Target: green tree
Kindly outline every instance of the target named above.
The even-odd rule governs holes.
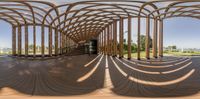
[[[127,43],[125,38],[123,41],[124,45],[125,44]]]
[[[146,36],[145,35],[141,35],[140,38],[141,50],[141,51],[145,51],[146,38]],[[150,36],[150,38],[149,45],[151,49],[152,47],[152,38]]]
[[[29,49],[33,49],[34,47],[33,43],[32,45],[31,43],[29,46]]]
[[[127,51],[128,49],[128,45],[124,43],[124,50]]]
[[[131,47],[132,51],[132,53],[133,53],[137,52],[137,44],[136,43],[132,43]]]
[[[176,45],[171,45],[173,46],[169,46],[166,48],[170,51],[172,51],[177,49]]]
[[[141,35],[140,38],[140,42],[141,46],[140,44],[141,48],[141,51],[145,51],[146,40],[146,36],[145,35]],[[133,42],[131,39],[132,44],[131,42],[131,48],[133,53],[137,51],[137,45],[138,44],[134,43]],[[124,51],[127,51],[128,49],[128,45],[126,41],[128,40],[125,39],[123,40],[124,44]],[[149,45],[151,49],[152,47],[152,39],[150,36],[150,38]]]
[[[172,47],[173,50],[176,50],[177,48],[174,44]]]

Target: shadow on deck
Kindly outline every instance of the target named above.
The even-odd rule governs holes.
[[[169,63],[159,62],[159,64],[147,63],[141,63],[131,59],[132,63],[125,60],[111,57],[105,58],[105,56],[99,55],[100,56],[94,55],[89,56],[87,55],[79,55],[77,56],[69,56],[56,59],[42,60],[36,60],[16,59],[7,57],[0,60],[0,96],[5,93],[9,91],[16,91],[5,95],[14,95],[21,94],[39,96],[69,96],[89,94],[93,95],[95,91],[105,88],[105,81],[106,77],[110,77],[113,87],[110,94],[114,96],[143,97],[174,97],[189,96],[194,95],[198,93],[200,89],[200,74],[199,67],[200,62],[198,57],[193,58],[177,59],[178,60],[171,63],[169,59]],[[106,76],[105,70],[106,59],[108,61],[109,75],[111,76]],[[105,91],[100,94],[107,94]],[[167,67],[160,67],[165,65]]]

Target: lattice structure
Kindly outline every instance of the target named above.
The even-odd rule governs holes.
[[[12,38],[13,55],[22,56],[20,55],[30,56],[29,49],[29,36],[32,35],[33,41],[33,56],[36,56],[37,53],[36,48],[37,35],[41,35],[41,50],[40,55],[44,57],[46,55],[51,56],[55,55],[59,55],[67,53],[67,48],[71,46],[76,43],[83,42],[87,40],[94,39],[98,39],[99,52],[116,56],[123,57],[123,41],[124,35],[123,31],[124,19],[128,19],[128,58],[131,58],[131,29],[135,27],[131,27],[131,21],[134,17],[138,19],[138,32],[137,37],[138,45],[138,59],[140,59],[140,46],[141,24],[141,18],[146,19],[146,58],[150,58],[149,54],[150,50],[149,46],[150,24],[151,20],[153,20],[153,26],[154,30],[153,35],[153,57],[163,56],[163,20],[168,18],[179,17],[189,17],[199,19],[200,17],[200,0],[174,0],[152,1],[122,0],[114,0],[84,1],[58,4],[54,4],[50,2],[29,0],[8,0],[6,1],[0,1],[0,19],[5,21],[11,24],[13,28]],[[22,35],[24,35],[25,43],[24,53],[22,53]],[[45,53],[45,45],[49,44],[48,45],[48,53]],[[119,35],[117,36],[117,29],[119,29]],[[45,37],[45,33],[47,33],[48,37]],[[119,43],[117,41],[118,36],[119,37]],[[119,28],[117,25],[119,20]],[[48,43],[44,43],[46,39]],[[119,49],[117,46],[119,44]]]

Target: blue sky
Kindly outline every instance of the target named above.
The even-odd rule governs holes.
[[[200,21],[198,19],[183,17],[178,17],[176,18],[165,19],[164,22],[164,45],[165,47],[173,45],[175,45],[179,48],[200,48],[200,43],[199,45],[200,39]],[[132,19],[132,22],[133,26],[131,26],[136,28],[132,28],[132,37],[134,42],[136,43],[137,39],[137,19]],[[146,31],[146,25],[145,20],[141,20],[141,34],[145,35]],[[151,20],[151,36],[152,38],[153,30],[153,20]],[[127,31],[127,25],[125,25],[124,30],[125,31]],[[127,20],[126,19],[124,23],[127,24]],[[126,34],[125,37],[127,36]]]
[[[170,19],[166,19],[164,22],[164,46],[175,45],[179,46],[177,47],[180,48],[200,48],[200,43],[199,45],[200,39],[200,21],[196,19],[188,18],[172,18]],[[0,21],[0,47],[7,47],[11,48],[11,26],[7,23],[1,20]],[[134,27],[132,33],[133,41],[136,42],[137,26],[137,21],[138,20],[134,19],[132,21],[133,26],[131,27]],[[145,20],[142,20],[142,26],[141,30],[142,34],[145,34]],[[124,31],[128,30],[127,29],[127,25],[124,25]],[[37,44],[40,45],[40,39],[39,39]],[[126,24],[128,22],[125,20],[124,24]],[[38,34],[37,38],[40,38],[39,36]],[[32,43],[32,42],[33,41],[29,42]],[[38,32],[40,32],[39,30]],[[32,40],[31,38],[30,40]]]
[[[176,45],[180,48],[200,48],[200,21],[198,19],[186,18],[174,18],[170,19],[166,19],[164,23],[164,44],[165,46],[170,45]]]

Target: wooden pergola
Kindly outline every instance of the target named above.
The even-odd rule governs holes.
[[[0,1],[0,19],[6,21],[12,25],[12,52],[14,56],[23,56],[22,51],[22,37],[24,36],[25,43],[24,44],[25,56],[36,56],[36,47],[37,35],[41,35],[41,57],[49,56],[60,55],[67,53],[67,48],[72,46],[76,43],[94,38],[98,39],[98,49],[99,53],[122,57],[124,56],[123,53],[124,45],[123,47],[124,33],[124,20],[127,19],[128,33],[127,37],[128,41],[128,59],[131,59],[131,53],[132,29],[137,28],[137,58],[140,59],[140,50],[141,46],[140,42],[141,28],[141,19],[146,20],[146,49],[145,47],[146,54],[146,58],[149,59],[150,57],[150,32],[151,28],[150,24],[153,20],[153,57],[163,57],[163,20],[170,18],[177,17],[189,17],[199,19],[200,17],[200,0],[162,0],[154,1],[146,2],[148,1],[126,0],[103,0],[85,1],[68,3],[64,4],[56,5],[50,2],[30,0],[9,0],[5,1]],[[29,50],[30,34],[33,39],[33,55],[29,55]],[[135,17],[138,21],[138,26],[133,28],[131,21]],[[48,52],[49,53],[45,54],[45,39],[48,43]],[[49,37],[45,37],[45,33],[47,33]]]

